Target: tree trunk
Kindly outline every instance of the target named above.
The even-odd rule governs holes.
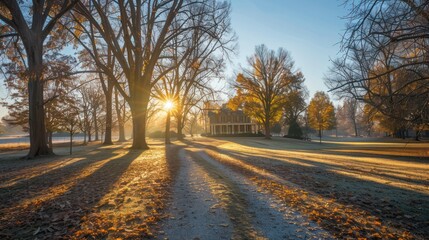
[[[183,119],[180,113],[176,115],[177,119],[177,130],[178,138],[179,140],[183,140],[184,139],[183,134],[183,129],[184,125],[183,123]]]
[[[112,100],[113,84],[110,84],[109,87],[108,91],[105,93],[106,103],[106,121],[105,132],[104,145],[111,145],[113,144],[112,139]]]
[[[124,122],[125,116],[122,115],[121,109],[119,105],[119,101],[118,92],[119,91],[115,90],[115,107],[117,115],[118,120],[118,124],[119,136],[118,142],[124,142],[126,141],[125,134],[125,129]]]
[[[168,110],[167,113],[166,120],[165,137],[165,144],[171,144],[170,137],[170,110]]]
[[[43,44],[42,40],[31,43],[32,45],[26,48],[29,71],[28,87],[29,113],[29,117],[30,149],[27,158],[33,158],[40,155],[48,155],[53,154],[52,149],[48,147],[46,139],[45,112],[44,114],[43,86],[42,75],[43,62],[42,58],[43,50]]]
[[[140,110],[132,110],[133,130],[133,139],[132,148],[135,149],[140,149],[144,150],[149,149],[145,139],[146,129],[145,125],[146,117],[144,113],[144,111],[139,109]]]
[[[270,126],[270,125],[268,120],[264,125],[265,129],[265,139],[271,139]]]
[[[83,144],[86,145],[87,143],[87,135],[86,131],[83,131],[84,135],[84,140]]]
[[[335,130],[336,138],[338,138],[338,128],[339,127],[335,126]]]
[[[119,125],[119,137],[118,142],[124,142],[126,141],[125,132],[125,128],[124,124],[120,124],[122,125]]]
[[[53,149],[53,134],[50,130],[47,134],[48,144],[49,148],[52,149]]]
[[[70,135],[69,150],[70,155],[72,155],[72,151],[73,137],[73,133],[71,130]]]
[[[320,127],[319,129],[319,138],[320,142],[319,143],[321,144],[322,135],[322,131]]]
[[[94,126],[95,136],[95,140],[93,141],[98,141],[100,140],[99,137],[98,119],[97,118],[97,110],[98,109],[94,108],[92,113],[93,117]]]
[[[92,140],[91,128],[90,127],[87,131],[88,141],[89,142],[93,141]]]
[[[371,127],[370,123],[368,123],[367,128],[367,137],[371,137]]]
[[[358,133],[357,124],[355,119],[353,119],[354,130],[355,132],[355,137],[358,137]]]
[[[140,93],[139,95],[136,95],[130,105],[131,109],[133,125],[133,138],[132,149],[138,149],[145,150],[149,149],[146,140],[146,128],[147,112],[147,108],[149,101],[149,94]]]

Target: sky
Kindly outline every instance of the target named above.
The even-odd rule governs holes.
[[[339,50],[338,44],[345,29],[345,20],[341,18],[346,15],[346,10],[342,4],[343,0],[231,0],[232,12],[231,17],[232,25],[238,37],[239,53],[228,70],[230,73],[239,71],[240,65],[246,67],[246,58],[254,53],[255,46],[264,44],[270,49],[276,50],[281,47],[289,51],[295,62],[295,66],[302,71],[306,79],[305,84],[310,92],[310,96],[313,96],[316,91],[328,91],[322,80],[327,72],[330,65],[329,60],[335,58]]]
[[[228,64],[227,76],[234,79],[234,74],[238,72],[241,66],[246,66],[246,58],[254,53],[255,46],[264,44],[270,49],[276,50],[281,47],[289,51],[295,62],[295,66],[302,71],[306,79],[305,83],[312,97],[317,90],[328,91],[323,82],[323,77],[327,72],[330,65],[329,59],[337,55],[339,48],[338,44],[345,27],[345,20],[340,17],[346,16],[346,9],[341,5],[343,0],[231,0],[232,10],[231,17],[232,25],[238,37],[238,55],[232,58],[232,63]],[[4,98],[8,95],[3,85],[0,89],[0,97]],[[7,115],[7,110],[0,106],[0,117]]]

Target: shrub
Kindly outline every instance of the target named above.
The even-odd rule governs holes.
[[[289,128],[287,136],[293,138],[301,139],[303,135],[302,129],[296,121],[292,121]]]

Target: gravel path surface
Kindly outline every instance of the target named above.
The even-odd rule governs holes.
[[[320,239],[318,238],[329,239],[330,235],[305,217],[289,208],[280,202],[275,200],[269,193],[261,191],[247,178],[224,165],[201,150],[190,146],[179,151],[180,167],[173,186],[173,198],[169,211],[171,215],[165,223],[159,238],[174,239]]]
[[[169,239],[229,239],[232,233],[231,223],[225,211],[218,207],[220,202],[211,192],[210,186],[213,181],[203,168],[198,165],[186,154],[183,148],[179,152],[180,165],[173,188],[173,201],[169,211],[170,215],[164,226],[164,231],[160,231]]]

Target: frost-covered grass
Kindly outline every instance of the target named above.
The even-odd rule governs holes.
[[[211,154],[230,166],[247,173],[261,189],[269,191],[283,201],[291,205],[332,231],[337,237],[387,237],[422,238],[429,234],[428,222],[429,218],[429,143],[397,141],[386,142],[363,139],[355,141],[336,139],[320,143],[278,138],[267,140],[260,138],[225,138],[213,140],[201,140],[202,144],[211,146]]]

